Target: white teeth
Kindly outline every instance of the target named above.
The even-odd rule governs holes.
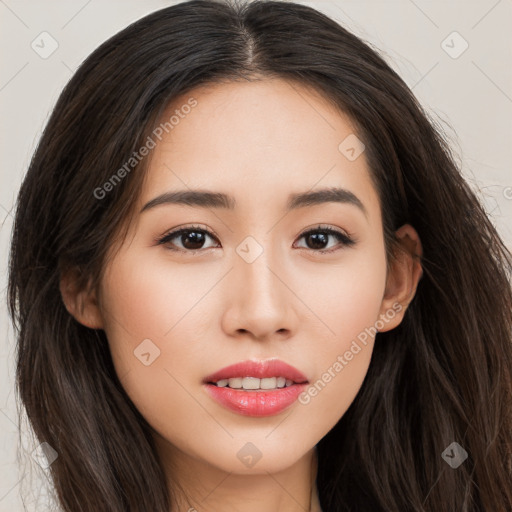
[[[230,378],[228,382],[229,382],[229,387],[236,389],[238,389],[242,388],[242,383],[243,379],[241,378]]]
[[[252,389],[259,389],[260,387],[260,383],[261,379],[252,377],[244,377],[242,381],[242,385],[243,389],[251,390]]]
[[[275,376],[271,378],[262,378],[260,384],[260,388],[263,389],[275,389],[277,380]]]
[[[237,378],[222,379],[216,382],[217,387],[229,387],[234,389],[255,390],[269,390],[292,386],[293,381],[284,377],[276,377],[262,378],[262,379],[254,377],[235,377]]]

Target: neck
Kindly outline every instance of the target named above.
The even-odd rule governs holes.
[[[259,473],[243,474],[222,470],[205,461],[191,457],[157,435],[155,439],[165,468],[174,504],[173,510],[188,512],[261,512],[261,510],[271,510],[275,512],[321,512],[316,486],[317,462],[316,450],[312,449],[290,467],[276,472],[270,472],[263,469]]]

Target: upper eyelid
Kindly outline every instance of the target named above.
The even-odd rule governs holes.
[[[178,236],[183,232],[190,231],[198,231],[205,232],[209,236],[213,238],[219,242],[218,236],[209,229],[203,227],[197,226],[191,226],[185,225],[185,226],[172,229],[168,231],[163,235],[161,237],[157,237],[156,242],[159,244],[165,243],[163,241],[170,238],[170,239],[174,238]],[[194,252],[192,251],[186,251],[189,252]]]
[[[180,227],[174,228],[170,230],[160,237],[160,239],[165,238],[168,236],[177,234],[183,231],[201,231],[206,233],[218,239],[218,236],[213,232],[210,229],[198,226],[189,226],[185,225],[184,227]],[[341,234],[346,236],[352,239],[352,235],[344,230],[326,225],[316,225],[301,232],[300,237],[313,231],[329,231]]]

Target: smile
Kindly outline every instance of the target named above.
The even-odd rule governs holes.
[[[297,399],[308,383],[307,379],[304,374],[292,366],[277,359],[262,361],[246,361],[226,367],[203,379],[203,386],[208,395],[220,405],[233,412],[246,416],[261,417],[275,415],[290,407]]]

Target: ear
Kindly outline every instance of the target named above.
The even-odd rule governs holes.
[[[397,230],[395,234],[399,242],[398,248],[395,252],[395,257],[391,263],[391,267],[388,273],[384,295],[381,306],[380,317],[383,321],[384,327],[379,329],[379,333],[391,330],[400,324],[410,303],[414,298],[419,281],[423,274],[421,259],[423,252],[421,241],[415,229],[407,223]],[[391,318],[390,311],[396,314]]]
[[[86,287],[80,286],[80,273],[78,269],[68,270],[68,271],[61,275],[60,284],[60,291],[65,306],[68,312],[81,324],[92,329],[103,329],[103,319],[98,304],[96,293],[90,286],[90,282],[87,283]]]

